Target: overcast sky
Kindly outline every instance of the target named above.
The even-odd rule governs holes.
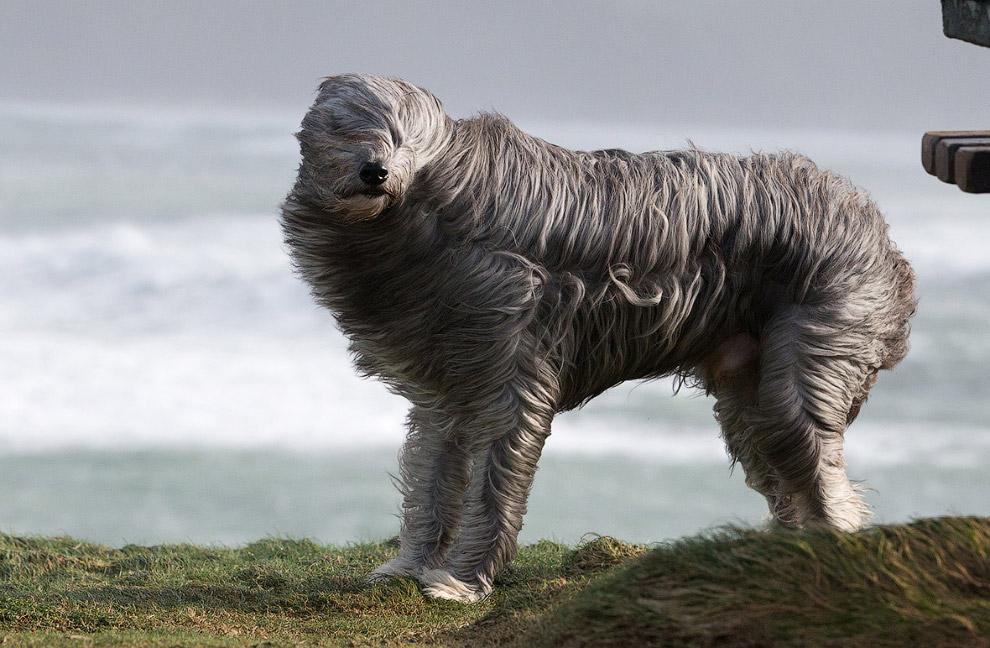
[[[0,100],[136,104],[163,107],[203,104],[214,108],[306,110],[320,77],[350,70],[398,76],[434,91],[454,117],[492,108],[520,120],[579,120],[788,128],[848,128],[914,130],[990,127],[990,50],[943,37],[939,0],[773,0],[507,1],[461,2],[280,0],[138,2],[133,0],[68,1],[0,0]]]

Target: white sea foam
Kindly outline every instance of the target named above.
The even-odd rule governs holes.
[[[547,453],[606,457],[615,456],[658,464],[726,464],[728,458],[715,421],[706,426],[676,427],[659,421],[648,426],[636,421],[603,419],[592,429],[584,425],[572,423],[566,416],[554,423],[554,433],[547,445]],[[889,424],[872,421],[857,423],[848,430],[845,443],[846,458],[853,469],[877,466],[928,465],[943,468],[976,468],[990,464],[990,427],[928,422],[915,424],[900,422]]]

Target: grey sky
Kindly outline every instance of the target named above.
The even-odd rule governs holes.
[[[317,0],[182,2],[0,0],[0,99],[113,103],[305,110],[320,77],[342,71],[367,71],[402,77],[434,91],[455,117],[494,108],[516,119],[621,121],[729,126],[896,129],[990,128],[990,50],[943,37],[939,0],[784,0],[580,1],[420,2],[416,1],[326,2]]]

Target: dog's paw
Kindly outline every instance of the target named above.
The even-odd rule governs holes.
[[[460,580],[448,571],[443,569],[434,569],[421,572],[418,576],[418,580],[422,584],[424,594],[433,598],[452,600],[464,603],[474,603],[483,600],[490,595],[492,588],[481,583],[471,583]]]
[[[367,574],[364,581],[369,584],[378,584],[385,583],[395,578],[400,578],[406,576],[412,576],[417,573],[418,567],[413,563],[401,557],[397,557],[385,563]]]

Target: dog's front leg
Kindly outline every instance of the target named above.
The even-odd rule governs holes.
[[[480,432],[473,451],[474,466],[459,535],[449,552],[443,568],[425,571],[419,577],[426,595],[475,603],[490,594],[495,574],[514,558],[517,550],[516,539],[521,528],[530,489],[554,411],[544,390],[537,385],[526,389],[510,384],[498,400],[473,422]]]
[[[372,582],[399,576],[414,575],[425,569],[435,568],[440,565],[455,536],[471,474],[471,457],[456,435],[457,421],[434,405],[413,405],[407,420],[408,434],[399,459],[400,475],[398,485],[403,495],[403,506],[399,556],[374,570],[367,578]]]

